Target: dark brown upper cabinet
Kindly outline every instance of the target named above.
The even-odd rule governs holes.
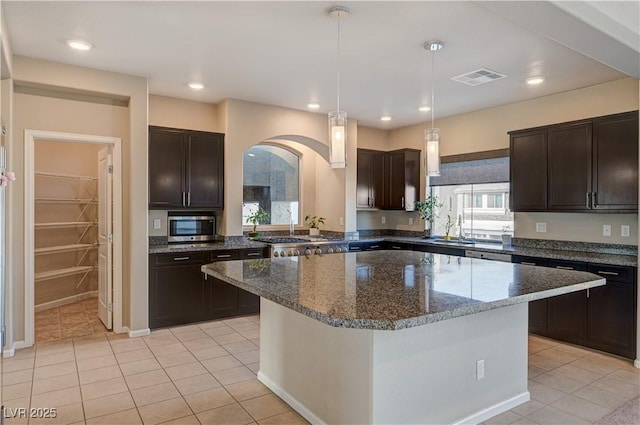
[[[511,195],[513,211],[601,212],[638,212],[638,111],[624,113],[530,129],[510,132],[511,160]]]
[[[413,149],[404,149],[386,152],[362,149],[358,149],[356,207],[363,209],[370,208],[415,211],[414,202],[419,200],[420,188],[420,151]]]
[[[510,139],[510,190],[511,210],[516,211],[543,211],[547,209],[547,134],[545,130],[539,129],[530,131],[512,132]]]
[[[419,200],[420,174],[420,151],[413,149],[403,149],[400,150],[388,152],[385,157],[384,181],[385,185],[384,195],[385,193],[384,209],[415,211],[415,201]]]
[[[155,209],[182,208],[199,208],[223,209],[224,181],[224,134],[150,126],[149,131],[149,208]]]
[[[379,151],[357,149],[357,173],[356,208],[381,208],[383,203],[384,177],[384,153]]]

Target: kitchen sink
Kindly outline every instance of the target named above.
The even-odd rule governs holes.
[[[463,245],[473,245],[475,241],[464,240],[460,240],[456,239],[446,240],[442,238],[437,238],[433,240],[433,242],[438,243],[450,244]]]

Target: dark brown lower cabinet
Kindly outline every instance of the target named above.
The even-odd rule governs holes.
[[[151,329],[253,313],[259,312],[259,297],[220,280],[203,274],[200,269],[202,265],[217,261],[257,258],[264,257],[264,249],[250,249],[248,250],[225,250],[201,252],[188,252],[172,254],[150,254],[149,295],[149,325]]]
[[[544,259],[529,257],[513,256],[513,262],[518,263],[550,267],[569,268],[591,272],[607,279],[607,285],[595,288],[540,300],[529,303],[529,332],[567,342],[592,348],[631,359],[636,358],[636,269],[632,267]]]
[[[157,328],[188,323],[200,320],[205,310],[205,303],[206,287],[200,267],[205,261],[205,255],[201,253],[181,253],[177,254],[150,254],[149,299],[149,328]]]

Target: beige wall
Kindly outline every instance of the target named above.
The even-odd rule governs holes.
[[[436,120],[436,125],[441,131],[441,152],[442,156],[505,148],[509,147],[508,131],[633,110],[639,107],[639,82],[631,77],[620,80],[572,91],[542,97],[530,100]],[[619,224],[623,221],[632,221],[637,225],[637,214],[623,219],[618,214],[571,214],[549,213],[543,215],[549,230],[545,233],[535,233],[535,224],[532,231],[531,224],[541,217],[531,213],[515,213],[515,233],[517,237],[530,238],[591,241],[592,242],[638,244],[637,234],[632,229],[631,238],[602,237],[602,224]],[[392,150],[407,147],[421,149],[427,123],[391,130],[389,138]],[[396,221],[391,221],[395,227],[380,225],[380,217],[389,212],[358,212],[358,227],[363,230],[370,222],[379,228],[407,228],[399,223],[408,222],[408,212]],[[423,221],[415,220],[411,230],[421,231],[424,227]],[[569,231],[565,224],[572,220],[578,224]],[[421,186],[425,187],[424,171],[421,171],[422,179]]]
[[[370,127],[358,126],[358,134],[357,147],[360,148],[384,151],[391,150],[390,143],[390,131],[386,130],[372,128]]]
[[[307,147],[317,152],[327,148],[327,120],[325,115],[311,113],[272,106],[228,99],[223,106],[224,110],[221,114],[226,121],[223,125],[226,129],[225,146],[225,207],[222,219],[221,234],[230,236],[242,234],[242,156],[244,151],[250,147],[266,140],[292,140],[291,136],[302,136]],[[326,161],[316,154],[315,205],[312,211],[306,204],[302,206],[302,212],[327,217],[325,229],[340,231],[355,231],[355,167],[349,167],[345,170],[331,170]],[[357,140],[357,122],[350,120],[348,128],[348,140]],[[349,143],[348,158],[356,158],[356,143]],[[302,143],[295,142],[293,146],[302,146]],[[340,217],[345,224],[340,225]]]
[[[149,95],[149,125],[152,125],[185,129],[223,133],[224,129],[220,126],[219,119],[218,105],[207,103],[154,95]]]
[[[14,79],[35,85],[54,86],[61,90],[98,92],[116,98],[129,98],[129,108],[19,94],[15,94],[14,132],[8,148],[10,161],[16,169],[18,178],[23,174],[22,165],[24,161],[24,129],[55,131],[121,137],[123,145],[122,157],[123,177],[123,289],[123,325],[133,331],[142,331],[148,328],[148,272],[147,201],[148,197],[147,180],[147,136],[148,94],[146,78],[131,76],[14,56]],[[22,230],[9,235],[12,248],[9,260],[12,266],[10,281],[16,290],[12,300],[17,307],[9,319],[9,325],[15,330],[14,341],[20,341],[24,336],[24,326],[22,309],[24,292],[22,285],[24,267]],[[23,229],[23,201],[24,187],[18,183],[9,195],[9,204],[8,218],[10,226],[15,229]]]

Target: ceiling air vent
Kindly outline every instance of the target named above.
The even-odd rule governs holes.
[[[450,78],[453,80],[464,84],[472,86],[476,86],[487,83],[495,81],[506,77],[506,75],[498,73],[494,71],[484,68],[482,68],[477,70],[470,72],[457,76]]]

